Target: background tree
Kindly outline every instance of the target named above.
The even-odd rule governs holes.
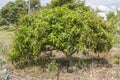
[[[6,19],[2,18],[1,11],[0,9],[0,26],[6,25],[7,23]]]
[[[1,13],[2,18],[5,18],[8,22],[10,19],[10,14],[9,13],[11,9],[9,9],[15,5],[14,2],[9,2],[5,5],[6,6],[2,8]]]
[[[8,25],[8,23],[6,19],[4,18],[0,18],[0,26],[7,25]]]
[[[51,0],[51,2],[49,6],[51,7],[55,7],[65,5],[63,4],[73,3],[75,1],[73,0]]]
[[[30,0],[30,7],[33,9],[39,8],[41,5],[39,0]]]
[[[114,13],[110,13],[106,16],[108,17],[107,21],[109,24],[109,25],[113,26],[114,30],[113,32],[116,33],[120,33],[120,29],[119,31],[120,25],[120,14],[119,11],[117,15],[114,15]]]
[[[52,8],[56,7],[63,6],[63,5],[68,7],[69,9],[76,10],[83,10],[83,13],[85,11],[89,11],[91,9],[89,7],[85,6],[84,7],[85,2],[80,0],[51,0],[51,3],[49,4],[47,4],[47,8]]]
[[[9,24],[13,24],[17,25],[17,23],[21,15],[28,13],[27,12],[26,4],[24,0],[17,0],[14,2],[9,2],[2,8],[1,13],[2,18],[6,19],[6,20]]]
[[[41,8],[41,5],[39,0],[27,0],[26,4],[27,4],[28,9],[28,13],[34,12],[40,8]]]
[[[107,14],[107,19],[110,20],[110,19],[115,17],[115,16],[114,12],[109,12],[108,16]]]
[[[1,11],[0,9],[0,18],[2,18]]]

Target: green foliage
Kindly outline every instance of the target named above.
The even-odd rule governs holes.
[[[14,6],[14,3],[13,2],[8,2],[5,6],[7,6],[7,7],[3,7],[1,11],[1,15],[3,18],[6,18],[6,20],[9,20],[10,17],[9,16],[10,14],[8,12],[11,10],[9,8],[13,7]],[[8,13],[8,14],[7,13]]]
[[[12,25],[8,25],[6,26],[2,26],[0,27],[0,31],[9,31],[7,32],[11,31],[15,31],[16,28]]]
[[[113,12],[109,12],[109,15],[108,13],[107,18],[108,20],[116,16],[114,14]]]
[[[67,5],[65,5],[61,7],[52,8],[48,9],[44,9],[39,12],[32,14],[27,15],[22,18],[21,19],[19,23],[19,27],[15,35],[13,49],[9,55],[10,60],[11,60],[14,62],[19,62],[23,64],[33,63],[37,64],[37,60],[39,61],[42,55],[42,53],[46,53],[48,51],[57,50],[61,51],[66,54],[65,55],[71,59],[72,54],[81,50],[88,49],[95,52],[100,51],[107,51],[111,49],[113,42],[113,40],[111,32],[111,26],[106,25],[101,19],[91,12],[85,7],[79,8],[74,5],[74,9],[70,9]]]
[[[51,0],[50,8],[51,7],[53,7],[62,6],[62,5],[74,2],[74,0]]]
[[[16,0],[16,2],[9,2],[2,8],[1,13],[2,18],[6,19],[7,22],[9,22],[9,24],[16,24],[16,26],[18,21],[20,17],[20,16],[27,13],[26,5],[25,1],[21,0]]]
[[[58,62],[57,64],[56,60],[52,60],[51,63],[50,62],[47,66],[48,71],[50,74],[50,78],[53,80],[56,76],[58,72]]]
[[[98,18],[94,15],[96,14],[84,13],[83,13],[85,17],[84,16],[85,20],[86,21],[88,22],[83,24],[88,24],[84,26],[87,26],[84,31],[86,32],[86,36],[84,36],[85,41],[84,42],[87,48],[93,49],[93,51],[97,52],[98,51],[102,52],[103,51],[109,51],[111,48],[113,43],[113,39],[111,38],[113,38],[111,34],[109,34],[113,31],[110,29],[112,29],[110,25],[109,27],[106,23],[105,25],[105,22],[101,21],[102,20]]]
[[[1,11],[0,9],[0,20],[2,18]]]
[[[57,65],[56,60],[52,60],[50,64],[49,63],[47,67],[49,72],[57,72],[58,70],[58,63]]]
[[[6,19],[5,18],[1,18],[0,21],[0,26],[7,25],[8,23]]]
[[[111,13],[107,16],[109,17],[108,20],[109,24],[115,28],[118,28],[116,27],[120,26],[120,13],[119,13],[115,16],[114,17],[112,13]]]
[[[76,10],[80,9],[82,12],[82,10],[86,11],[90,11],[89,7],[85,6],[84,5],[85,2],[80,0],[51,0],[51,3],[46,6],[50,8],[51,8],[63,6],[67,6],[68,8],[72,10]]]
[[[120,65],[120,54],[118,54],[114,56],[112,60],[113,63],[116,64]]]
[[[35,8],[40,7],[40,1],[38,0],[30,0],[30,8]]]
[[[115,44],[116,45],[118,45],[119,41],[118,39],[117,41],[118,37],[116,36],[120,35],[120,12],[118,12],[118,14],[113,16],[113,14],[111,13],[107,16],[109,17],[107,21],[111,27],[112,26],[114,29],[112,32],[116,35],[114,35],[116,39]]]
[[[9,2],[1,9],[0,14],[0,18],[2,18],[2,20],[0,22],[1,26],[3,23],[3,18],[5,23],[6,20],[7,22],[7,24],[12,24],[17,25],[18,23],[18,19],[19,21],[20,17],[27,14],[28,6],[25,1],[26,0],[15,0],[15,2]],[[40,3],[39,0],[30,0],[30,9],[34,11],[40,7]]]

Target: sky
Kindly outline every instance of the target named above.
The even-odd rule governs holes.
[[[120,0],[86,0],[86,4],[91,6],[95,5],[93,6],[102,6],[100,5],[105,6],[111,7],[109,6],[115,6],[120,7]]]
[[[120,0],[86,0],[86,4],[92,6],[102,6],[100,5],[109,6],[119,6],[120,8]],[[16,1],[14,0],[0,0],[0,10],[2,6],[3,7],[7,2],[12,1]],[[45,4],[50,2],[50,0],[40,0],[42,5],[46,5]]]

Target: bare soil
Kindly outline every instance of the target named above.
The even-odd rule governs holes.
[[[32,68],[28,69],[29,68],[22,70],[17,70],[15,69],[10,71],[10,72],[12,75],[13,80],[120,80],[120,66],[115,66],[115,65],[113,66],[108,68],[104,67],[98,67],[94,68],[92,67],[89,69],[82,69],[76,70],[76,71],[72,73],[67,73],[66,71],[62,71],[62,69],[59,74],[59,78],[57,75],[56,77],[56,73],[50,72],[51,73],[47,72],[42,72],[41,68],[37,67]],[[60,79],[57,79],[58,78]]]

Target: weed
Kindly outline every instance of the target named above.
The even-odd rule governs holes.
[[[113,63],[120,65],[120,54],[117,54],[117,56],[116,54],[112,60]]]
[[[58,69],[58,63],[57,65],[56,60],[52,60],[50,64],[49,63],[47,67],[49,74],[50,72],[50,76],[52,80],[56,77]]]

